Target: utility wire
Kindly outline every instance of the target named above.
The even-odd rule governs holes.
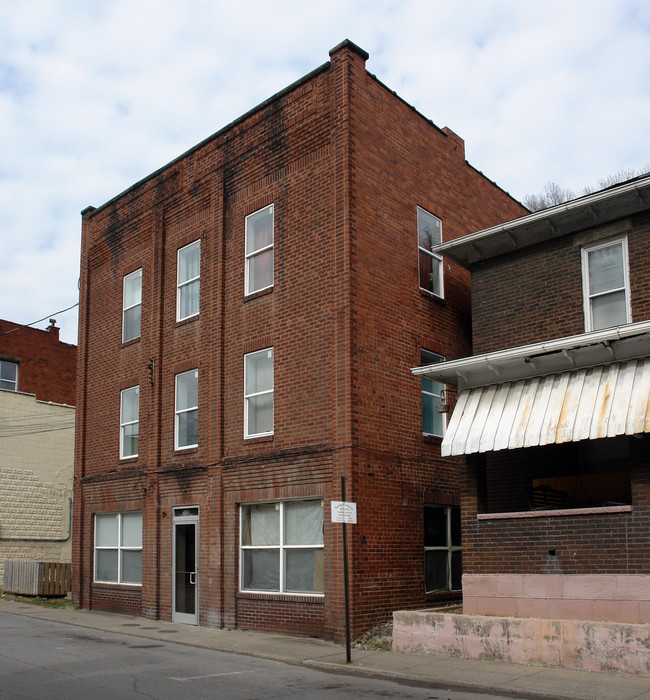
[[[56,311],[49,314],[42,318],[30,323],[26,324],[19,324],[14,328],[8,331],[0,333],[0,336],[6,335],[14,332],[23,328],[29,327],[41,322],[47,320],[56,315],[64,313],[78,306],[80,302],[76,302],[76,303],[62,310]]]

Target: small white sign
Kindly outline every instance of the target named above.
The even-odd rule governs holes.
[[[332,501],[331,504],[331,521],[334,523],[342,523],[357,524],[357,512],[356,503],[352,502]]]

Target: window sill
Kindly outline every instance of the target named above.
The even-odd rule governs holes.
[[[108,587],[112,588],[117,587],[123,590],[125,589],[142,590],[142,584],[128,583],[111,582],[97,581],[93,581],[93,586]]]
[[[314,604],[324,604],[324,593],[304,594],[292,593],[240,591],[236,594],[237,599],[258,600],[263,600],[283,602],[292,602]]]
[[[421,296],[438,303],[442,305],[446,305],[446,301],[445,298],[427,290],[419,287],[419,291]]]
[[[623,505],[621,506],[610,506],[548,510],[543,510],[525,511],[488,514],[482,513],[476,516],[478,521],[489,520],[520,519],[539,518],[571,516],[611,514],[632,512],[634,508],[630,505]]]
[[[249,444],[262,443],[273,442],[274,438],[274,433],[269,435],[244,437],[244,443]]]
[[[200,315],[199,313],[193,315],[183,319],[177,319],[175,323],[175,327],[179,327],[187,325],[198,319]]]
[[[139,455],[132,455],[134,456],[123,457],[119,457],[119,462],[120,464],[125,463],[132,463],[137,461],[139,457]]]
[[[193,446],[181,447],[174,447],[174,455],[179,455],[192,454],[198,452],[199,446],[197,445],[191,445]]]
[[[122,348],[126,348],[137,344],[141,341],[141,336],[138,336],[138,337],[131,339],[127,341],[123,341],[121,342],[121,346]]]
[[[443,436],[439,436],[431,434],[422,433],[422,435],[424,442],[434,444],[440,445],[443,439]]]
[[[246,302],[265,296],[273,292],[273,286],[248,294],[245,294],[243,301]]]

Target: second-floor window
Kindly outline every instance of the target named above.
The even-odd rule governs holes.
[[[246,253],[245,284],[246,294],[250,294],[272,286],[274,279],[274,259],[273,255],[274,237],[274,208],[272,204],[246,217]]]
[[[142,268],[125,276],[123,283],[123,343],[141,336],[141,313],[142,291]]]
[[[11,391],[17,391],[18,367],[18,363],[2,360],[4,361],[0,361],[0,389]]]
[[[444,402],[444,384],[423,376],[421,380],[422,408],[422,431],[424,435],[431,435],[443,437],[445,428],[445,414],[438,411],[438,406]],[[421,366],[425,366],[444,361],[444,357],[436,353],[423,349],[421,351]]]
[[[273,348],[268,348],[263,350],[245,355],[244,376],[245,389],[244,394],[245,403],[244,424],[244,430],[245,438],[273,434],[274,397]]]
[[[418,249],[419,283],[419,287],[439,297],[443,297],[443,266],[442,257],[432,252],[432,247],[441,243],[441,220],[421,207],[417,207]]]
[[[584,297],[585,330],[590,331],[631,323],[628,264],[627,238],[617,240],[582,248],[583,287]]]
[[[130,458],[138,455],[139,432],[139,386],[135,386],[121,391],[120,424],[120,458]]]
[[[200,282],[200,239],[190,244],[178,250],[177,271],[177,320],[180,321],[199,314]]]
[[[175,379],[175,449],[183,449],[198,446],[198,370],[194,369],[177,375]]]

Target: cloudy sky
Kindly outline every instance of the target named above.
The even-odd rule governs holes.
[[[329,50],[347,37],[370,53],[367,69],[440,127],[449,126],[465,139],[467,160],[517,198],[541,191],[548,180],[578,190],[622,169],[641,169],[650,163],[650,3],[645,0],[327,0],[28,0],[0,0],[0,317],[26,324],[56,314],[63,341],[76,343],[77,308],[60,313],[78,301],[80,211],[88,205],[98,206],[327,60]]]

